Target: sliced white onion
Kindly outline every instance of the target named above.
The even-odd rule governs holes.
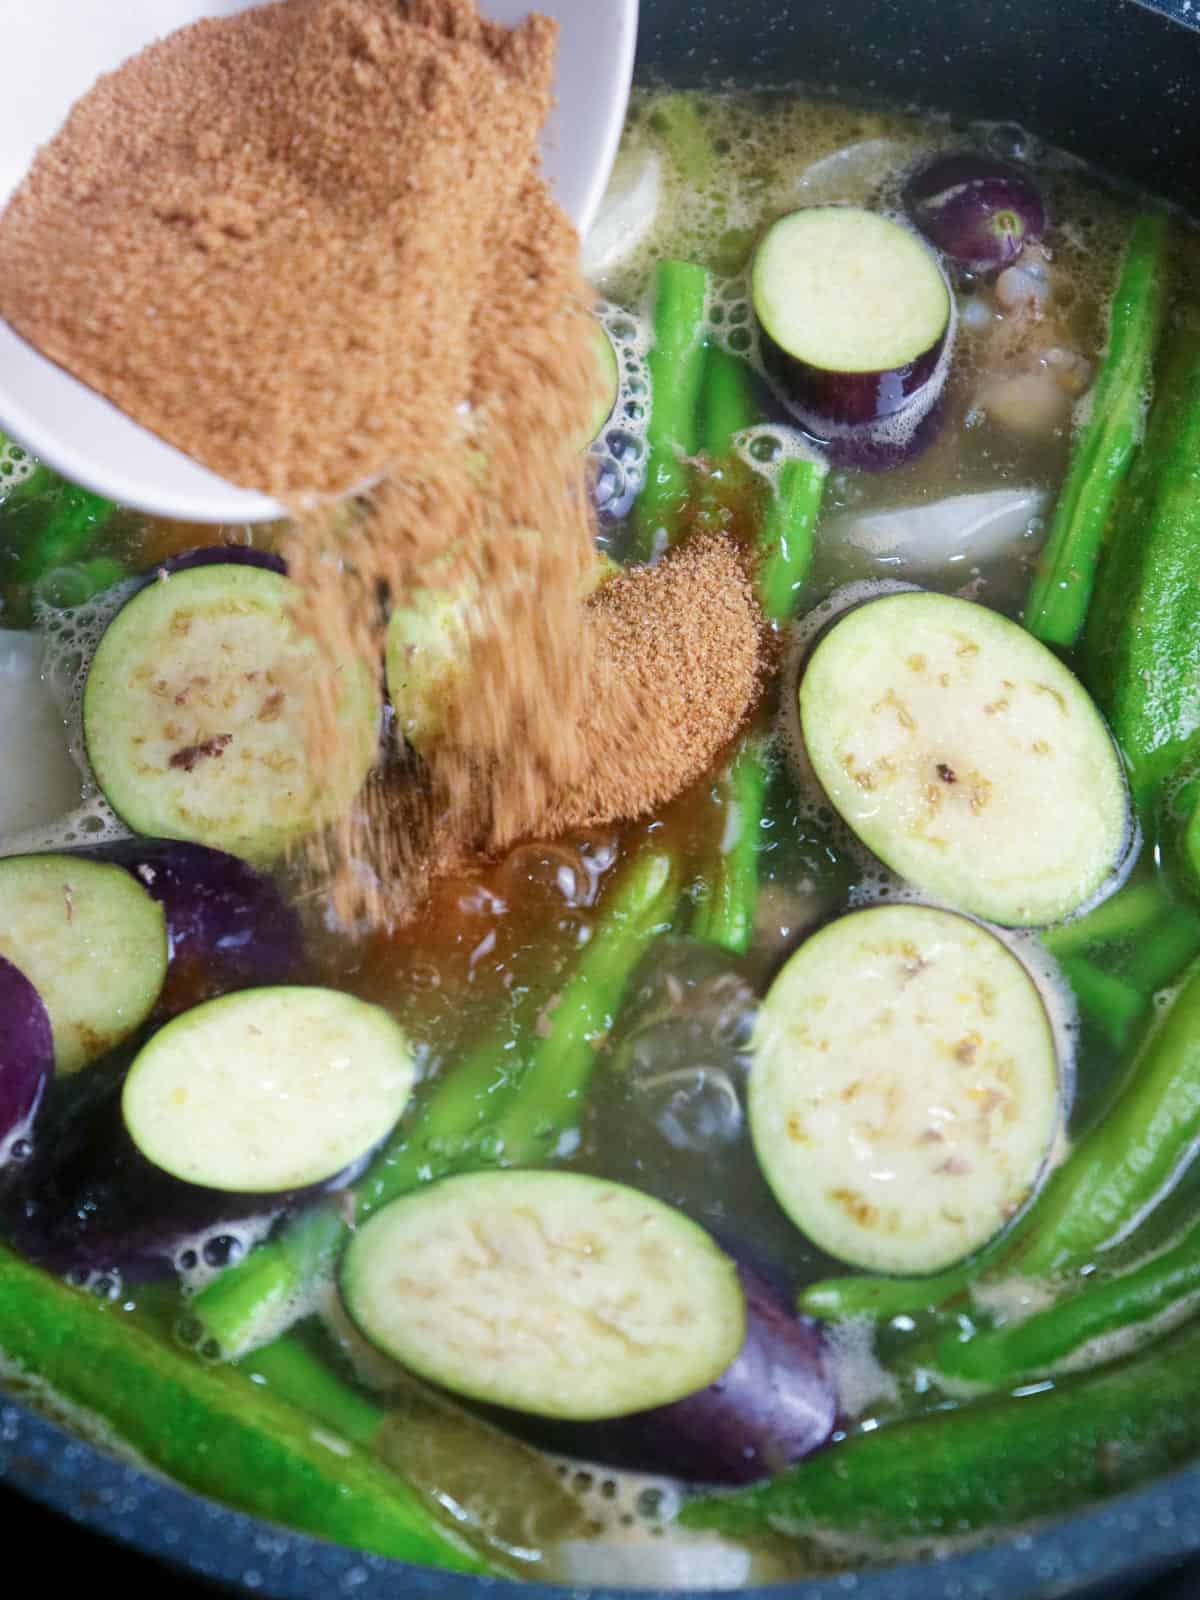
[[[892,567],[902,564],[908,572],[923,574],[960,561],[987,561],[1001,555],[1027,537],[1031,522],[1042,513],[1046,502],[1045,490],[1026,487],[952,496],[935,502],[850,516],[831,526],[826,537],[855,547],[873,561]]]
[[[662,1538],[653,1537],[562,1541],[553,1551],[554,1580],[570,1584],[661,1589],[740,1589],[751,1580],[752,1557],[748,1551],[714,1537],[686,1535],[670,1528]]]
[[[880,138],[856,142],[833,152],[808,166],[795,180],[789,197],[790,203],[802,205],[838,202],[863,203],[871,198],[881,179],[911,156],[911,147],[899,141]]]
[[[618,158],[599,211],[583,243],[582,268],[589,281],[597,284],[632,256],[646,240],[657,221],[662,193],[662,156],[655,150],[648,148],[623,154]]]
[[[41,676],[41,646],[36,634],[22,631],[0,630],[0,837],[55,821],[81,804],[81,776],[68,751],[68,737],[63,718]]]

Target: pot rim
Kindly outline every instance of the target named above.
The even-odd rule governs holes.
[[[602,1600],[723,1600],[731,1590],[656,1591],[539,1584],[536,1580],[476,1577],[405,1563],[303,1534],[214,1502],[84,1440],[20,1402],[0,1394],[0,1481],[85,1528],[198,1579],[230,1586],[269,1600],[327,1600],[332,1591],[364,1600],[394,1600],[398,1593],[417,1600]],[[905,1600],[1050,1600],[1096,1582],[1116,1583],[1124,1576],[1145,1580],[1200,1551],[1200,1466],[1191,1466],[1065,1520],[944,1558],[733,1591],[747,1600]]]

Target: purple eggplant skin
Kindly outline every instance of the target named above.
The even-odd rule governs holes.
[[[841,428],[836,432],[821,434],[808,426],[800,425],[807,442],[836,469],[850,469],[873,473],[891,471],[917,460],[933,442],[944,424],[946,411],[943,393],[931,402],[924,415],[913,426],[901,428],[896,421]],[[798,420],[781,395],[772,391],[761,408],[767,421],[793,431],[797,430]]]
[[[36,1120],[54,1072],[54,1051],[50,1020],[44,1003],[29,979],[10,961],[0,957],[0,1173],[27,1156]]]
[[[879,424],[839,432],[826,439],[815,438],[816,446],[834,468],[846,468],[872,473],[891,471],[915,461],[930,446],[942,427],[946,414],[940,395],[912,428],[900,433]]]
[[[216,545],[200,547],[166,559],[154,568],[151,581],[163,573],[170,574],[205,566],[227,564],[248,565],[286,575],[287,568],[283,558],[276,554],[242,545]]]
[[[6,1196],[1,1229],[18,1253],[53,1272],[85,1279],[133,1284],[171,1277],[184,1242],[205,1235],[219,1248],[228,1228],[297,1198],[238,1195],[182,1183],[153,1166],[140,1154],[123,1125],[120,1102],[125,1063],[88,1069],[104,1081],[67,1091],[49,1108],[31,1159],[23,1163],[15,1190]]]
[[[841,372],[815,367],[789,354],[759,325],[760,349],[764,368],[790,412],[819,437],[830,424],[864,426],[892,417],[913,402],[935,377],[950,325],[929,348],[903,367],[876,372]]]
[[[909,175],[902,192],[902,202],[911,221],[943,255],[960,267],[975,273],[992,273],[1013,262],[1027,243],[1040,239],[1046,228],[1046,210],[1042,196],[1031,178],[1017,167],[981,153],[967,151],[936,156]]]
[[[550,1424],[506,1417],[506,1423],[545,1447],[582,1460],[629,1470],[664,1474],[689,1482],[714,1485],[744,1485],[766,1478],[813,1453],[828,1441],[838,1421],[838,1396],[821,1322],[797,1314],[785,1295],[756,1270],[739,1263],[738,1269],[747,1305],[747,1334],[738,1358],[711,1386],[670,1404],[621,1418],[587,1424]]]
[[[303,981],[307,963],[299,920],[270,879],[239,858],[194,842],[168,840],[132,839],[109,844],[86,852],[90,857],[122,866],[162,905],[166,919],[169,953],[168,974],[155,1016],[161,1021],[212,997],[247,988]]]

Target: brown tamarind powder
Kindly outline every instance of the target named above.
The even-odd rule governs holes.
[[[381,470],[412,472],[444,444],[448,420],[469,393],[477,307],[487,300],[497,239],[523,232],[522,189],[536,169],[538,131],[549,107],[555,28],[538,16],[512,31],[483,24],[471,5],[423,0],[285,0],[230,17],[199,21],[155,44],[92,87],[36,161],[0,222],[0,312],[24,336],[148,427],[236,483],[295,500],[307,491],[342,492]]]
[[[740,721],[757,667],[757,626],[745,627],[746,592],[734,559],[702,558],[714,583],[729,583],[728,605],[671,577],[626,585],[584,607],[582,579],[595,558],[581,445],[596,403],[595,329],[573,229],[547,192],[536,150],[553,83],[555,25],[535,14],[512,30],[481,20],[473,0],[281,0],[230,17],[201,21],[149,47],[82,97],[0,217],[0,314],[34,344],[152,430],[234,482],[271,493],[294,509],[280,545],[303,595],[299,618],[323,646],[332,671],[313,690],[309,761],[329,771],[344,757],[332,676],[351,653],[379,663],[389,599],[445,583],[451,567],[479,592],[463,688],[446,709],[442,741],[416,773],[385,763],[354,811],[307,852],[344,919],[379,923],[409,912],[432,860],[595,819],[643,813],[693,778]],[[695,719],[706,693],[705,660],[726,689]],[[370,481],[369,493],[336,504],[337,496]],[[673,689],[655,714],[654,682]]]
[[[592,683],[581,715],[587,755],[585,767],[572,786],[553,795],[545,812],[516,830],[516,834],[551,835],[649,815],[704,775],[753,707],[760,686],[762,617],[735,544],[725,536],[696,537],[652,568],[633,568],[604,584],[587,601],[587,625],[593,636]],[[637,729],[653,729],[653,760],[646,760],[646,742]],[[621,706],[609,704],[614,685],[620,685]]]

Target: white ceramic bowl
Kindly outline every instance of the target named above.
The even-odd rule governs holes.
[[[278,517],[282,509],[268,497],[233,486],[136,424],[106,400],[47,359],[0,320],[0,428],[70,479],[120,503],[185,520],[212,523],[248,523]],[[0,94],[0,205],[18,184],[38,147],[53,135],[69,107],[97,78],[154,39],[203,15],[232,15],[259,0],[24,0],[4,8],[2,82]],[[544,132],[544,162],[558,199],[584,234],[603,194],[623,122],[632,70],[638,0],[537,0],[535,8],[559,20],[558,107]],[[518,0],[481,0],[484,13],[506,23],[516,22],[533,7]]]

